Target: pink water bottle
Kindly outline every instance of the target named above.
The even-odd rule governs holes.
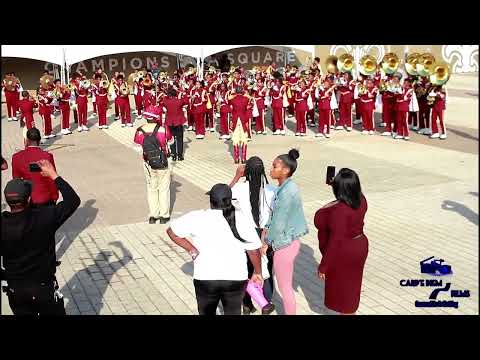
[[[262,286],[250,280],[247,286],[246,290],[253,300],[262,308],[263,308],[269,303],[265,298],[263,294],[263,290]]]

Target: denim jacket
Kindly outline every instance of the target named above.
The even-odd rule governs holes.
[[[273,250],[275,251],[288,246],[296,239],[307,234],[308,229],[303,210],[303,206],[298,187],[293,181],[289,178],[277,189],[273,203],[273,210],[269,220],[265,227],[267,230],[266,243],[272,246]]]

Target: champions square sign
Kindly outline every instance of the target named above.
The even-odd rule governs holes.
[[[156,62],[160,70],[172,73],[179,67],[183,67],[189,64],[196,65],[196,59],[191,57],[178,54],[155,52],[133,52],[131,53],[120,53],[107,55],[89,59],[73,64],[70,69],[70,73],[80,71],[89,78],[93,76],[94,70],[100,68],[110,76],[115,71],[124,72],[127,76],[133,71],[151,67]],[[256,46],[233,49],[210,56],[205,59],[205,65],[218,65],[222,58],[226,56],[232,65],[239,66],[249,69],[257,65],[269,64],[273,61],[279,67],[284,67],[287,63],[300,65],[306,61],[311,54],[301,50],[284,47],[269,48]],[[59,77],[59,66],[47,62],[29,59],[2,57],[2,79],[5,72],[14,71],[20,79],[24,88],[32,90],[38,87],[39,79],[46,69],[55,77]]]

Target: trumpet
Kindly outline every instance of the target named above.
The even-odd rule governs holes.
[[[48,90],[50,84],[53,83],[53,77],[50,75],[45,75],[40,78],[41,87],[46,90]]]
[[[69,92],[73,92],[76,88],[77,87],[73,84],[71,83],[67,83],[69,84],[65,85],[65,89],[69,91]]]
[[[359,84],[358,89],[358,93],[359,95],[363,95],[367,93],[367,89],[365,85],[361,84]]]

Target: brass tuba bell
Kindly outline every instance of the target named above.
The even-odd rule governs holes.
[[[90,80],[86,79],[81,81],[80,82],[80,87],[85,89],[89,89],[91,87],[91,83]]]
[[[337,65],[339,71],[343,73],[346,72],[350,72],[353,70],[354,64],[354,58],[351,54],[345,53],[338,58]]]
[[[408,74],[412,76],[416,76],[418,75],[417,66],[420,54],[415,52],[408,54],[405,63],[405,69]]]
[[[332,55],[328,56],[325,62],[325,65],[328,73],[333,74],[335,74],[338,70],[337,65],[338,59],[336,56]]]
[[[100,81],[99,86],[100,87],[104,89],[107,89],[109,86],[109,81],[108,81],[105,79],[104,79]]]
[[[144,86],[148,87],[152,86],[152,80],[148,77],[146,78],[145,78],[143,83],[144,85]]]
[[[399,64],[399,60],[398,56],[394,53],[388,53],[383,57],[381,66],[382,66],[383,71],[387,74],[392,74],[396,72],[398,68]]]
[[[128,85],[126,82],[123,82],[120,86],[119,90],[120,90],[121,95],[129,95],[130,93]]]
[[[364,75],[373,75],[376,71],[377,66],[377,62],[375,57],[371,55],[365,55],[360,59],[359,68],[360,73]]]
[[[444,63],[439,63],[434,65],[433,72],[430,76],[430,82],[434,85],[439,86],[443,85],[449,80],[450,76],[450,70],[448,64]]]
[[[53,77],[50,75],[45,75],[40,78],[40,82],[41,86],[44,90],[48,90],[50,86],[50,84],[53,84]]]
[[[433,74],[435,63],[435,57],[430,53],[424,53],[419,56],[417,66],[417,71],[419,75],[424,76],[429,76]]]

